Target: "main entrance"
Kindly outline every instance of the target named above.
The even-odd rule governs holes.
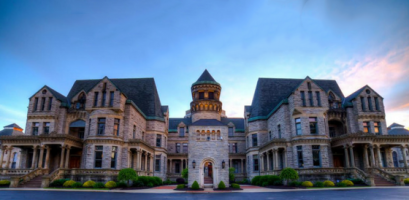
[[[206,162],[204,165],[204,184],[213,184],[213,166],[211,162]]]

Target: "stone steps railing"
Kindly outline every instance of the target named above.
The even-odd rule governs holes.
[[[382,167],[384,168],[379,168],[382,170],[389,173],[394,174],[407,174],[409,173],[409,169],[407,168],[402,168],[386,167]]]
[[[38,168],[22,176],[19,176],[11,177],[10,182],[11,182],[9,187],[12,188],[18,187],[18,185],[23,184],[40,175],[43,175],[45,171],[45,170]]]
[[[49,175],[43,176],[42,181],[41,187],[44,188],[49,187],[50,183],[51,183],[56,180],[59,179],[64,178],[62,177],[63,171],[63,170],[59,168],[55,170],[51,173]]]
[[[33,171],[33,169],[0,169],[0,174],[3,175],[24,175],[29,173]]]
[[[404,185],[403,178],[404,180],[404,176],[400,175],[395,175],[388,172],[378,167],[373,167],[371,168],[367,168],[367,169],[369,173],[374,175],[378,175],[390,182],[391,182],[398,185]]]
[[[374,186],[374,177],[371,175],[366,173],[360,169],[355,167],[356,168],[347,168],[349,172],[350,173],[356,177],[356,178],[360,179],[366,184],[370,186]]]

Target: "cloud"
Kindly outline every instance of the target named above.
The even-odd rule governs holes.
[[[2,111],[10,115],[12,115],[16,117],[26,118],[27,116],[27,114],[23,112],[9,108],[5,106],[1,105],[0,106],[0,111]]]

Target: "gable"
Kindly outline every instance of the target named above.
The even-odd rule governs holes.
[[[44,86],[30,97],[29,99],[31,100],[31,98],[35,96],[44,90],[44,89],[48,91],[53,97],[62,102],[65,103],[67,102],[67,98],[63,95],[51,88],[46,85]]]

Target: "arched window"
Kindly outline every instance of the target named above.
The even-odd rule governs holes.
[[[339,105],[335,98],[335,95],[331,92],[330,92],[328,97],[329,107],[332,108],[338,108]]]
[[[394,152],[392,153],[394,166],[395,168],[399,167],[398,158],[396,151],[392,151]]]
[[[75,109],[79,110],[80,109],[85,109],[85,107],[86,97],[84,92],[82,92],[78,97],[78,99],[75,105]]]

